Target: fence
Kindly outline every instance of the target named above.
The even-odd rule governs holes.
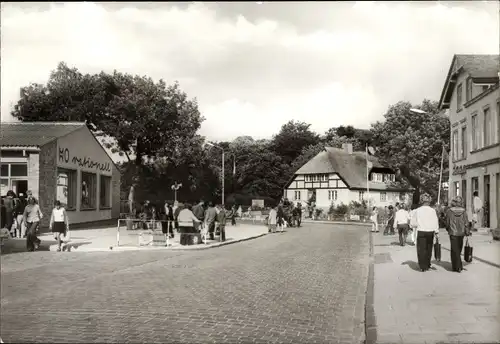
[[[150,246],[164,246],[168,247],[174,244],[179,244],[179,239],[180,235],[177,232],[172,221],[133,219],[117,219],[117,230],[116,245],[119,246],[131,247]],[[209,236],[206,225],[202,224],[199,232],[197,231],[190,233],[180,233],[186,236],[191,236],[196,238],[200,238],[200,241],[206,244]],[[169,237],[170,232],[178,234],[173,239]],[[163,233],[162,227],[166,225],[167,233]],[[219,241],[222,241],[222,232],[219,235]],[[218,224],[216,223],[216,229]]]

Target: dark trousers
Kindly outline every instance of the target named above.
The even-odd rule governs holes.
[[[208,230],[209,236],[211,240],[214,240],[215,230],[215,222],[212,222],[208,224]]]
[[[420,269],[427,270],[431,267],[432,248],[433,244],[434,236],[434,232],[428,232],[418,231],[417,238],[417,250],[418,262]]]
[[[397,226],[399,237],[399,242],[401,246],[405,246],[409,229],[409,225],[407,224],[398,224]]]
[[[297,227],[300,227],[301,223],[301,216],[299,215],[295,215],[294,218],[294,225],[295,223]]]
[[[27,250],[30,251],[34,251],[35,247],[35,243],[36,244],[40,245],[41,241],[38,237],[37,238],[36,231],[39,225],[39,222],[35,222],[29,223],[29,221],[26,225],[27,229],[27,242],[26,240],[27,246]]]
[[[220,239],[221,241],[225,241],[226,239],[225,225],[224,224],[220,224],[218,230],[220,234],[218,235],[220,235]]]
[[[454,271],[458,271],[462,270],[463,266],[461,258],[461,254],[463,247],[464,236],[456,236],[450,235],[450,255],[452,267],[453,272]]]
[[[235,217],[232,217],[231,219],[231,223],[234,227],[236,224],[236,222]]]
[[[394,218],[390,219],[392,220],[389,220],[383,233],[385,235],[394,234]]]

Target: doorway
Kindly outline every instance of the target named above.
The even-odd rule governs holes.
[[[490,176],[485,174],[484,179],[484,207],[483,226],[486,228],[490,228],[490,214],[489,216],[490,210]]]
[[[26,180],[21,180],[11,179],[11,183],[12,191],[17,195],[21,194],[20,193],[26,194],[28,190],[28,181]]]

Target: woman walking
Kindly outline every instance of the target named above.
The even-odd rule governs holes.
[[[378,223],[378,209],[377,207],[373,207],[372,211],[372,215],[371,215],[370,219],[372,223],[372,232],[379,232]]]
[[[38,229],[39,223],[43,217],[39,206],[36,200],[33,196],[30,196],[28,200],[28,204],[25,209],[23,215],[23,222],[26,223],[27,235],[27,249],[31,252],[39,248],[41,241],[37,236],[36,233]]]
[[[445,226],[450,238],[450,256],[453,271],[460,273],[463,269],[461,257],[464,236],[470,236],[471,233],[468,219],[466,211],[463,207],[463,199],[459,196],[451,201],[451,207],[447,209],[446,214]]]
[[[60,201],[56,201],[54,209],[52,211],[49,228],[51,232],[55,234],[55,238],[58,242],[58,247],[57,251],[60,252],[61,250],[62,240],[61,236],[66,234],[69,229],[69,222],[67,214],[65,210],[61,205]]]

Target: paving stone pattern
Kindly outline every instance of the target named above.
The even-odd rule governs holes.
[[[344,227],[328,225],[313,225],[302,228],[292,228],[282,234],[272,234],[254,240],[204,251],[151,251],[82,253],[78,254],[49,252],[21,253],[2,257],[0,336],[5,342],[138,342],[179,343],[360,343],[364,341],[364,306],[369,257],[368,231],[364,228]]]

